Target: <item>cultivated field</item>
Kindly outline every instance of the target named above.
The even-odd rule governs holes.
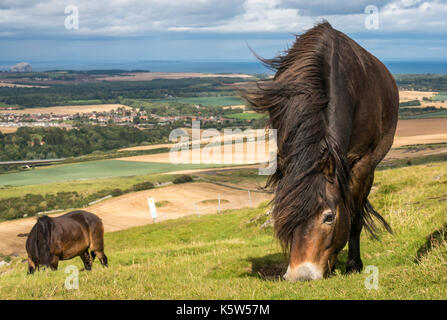
[[[96,261],[91,272],[80,271],[79,290],[67,290],[64,285],[67,276],[64,272],[66,266],[75,265],[81,270],[82,266],[80,258],[61,263],[57,272],[41,271],[32,276],[26,276],[27,265],[23,257],[12,257],[11,265],[0,268],[0,299],[7,299],[445,299],[447,295],[447,250],[446,231],[447,163],[433,163],[428,165],[378,171],[370,200],[389,222],[393,228],[394,235],[380,232],[381,241],[374,241],[364,233],[361,238],[362,258],[365,266],[376,266],[378,270],[378,289],[367,289],[365,282],[370,274],[361,273],[350,275],[344,275],[344,265],[347,259],[346,247],[339,255],[334,275],[325,280],[300,283],[290,283],[280,280],[287,266],[287,260],[273,236],[271,227],[261,227],[268,217],[264,213],[269,209],[262,206],[257,209],[246,209],[202,216],[193,215],[188,217],[106,234],[105,239],[105,251],[109,258],[109,269],[102,268]]]
[[[108,112],[120,108],[131,109],[130,107],[120,104],[99,104],[97,105],[80,105],[62,106],[58,106],[42,108],[27,108],[20,110],[0,110],[0,113],[10,113],[12,112],[18,114],[57,114],[70,115],[80,113],[80,114],[84,113],[101,112]]]

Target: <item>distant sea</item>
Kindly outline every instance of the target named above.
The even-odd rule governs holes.
[[[64,70],[101,70],[110,69],[133,70],[146,70],[154,72],[192,72],[215,73],[233,73],[258,74],[273,73],[270,70],[257,61],[212,61],[207,61],[25,61],[31,63],[33,71]],[[447,60],[443,61],[439,60],[435,61],[388,61],[384,60],[385,64],[393,74],[447,74]],[[6,70],[11,66],[22,61],[0,61],[0,70]]]

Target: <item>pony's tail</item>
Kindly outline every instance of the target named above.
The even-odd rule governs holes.
[[[377,231],[377,227],[374,220],[377,220],[390,234],[394,234],[391,227],[383,217],[374,209],[372,205],[369,201],[370,200],[366,199],[363,209],[363,224],[368,233],[375,239],[378,240]]]
[[[38,217],[36,229],[36,243],[38,255],[38,260],[39,264],[49,266],[50,264],[50,250],[51,228],[51,220],[48,216]]]

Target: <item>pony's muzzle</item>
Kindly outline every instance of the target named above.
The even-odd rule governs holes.
[[[290,282],[303,281],[307,281],[321,279],[323,278],[323,273],[321,269],[312,263],[306,262],[301,264],[294,268],[288,267],[287,271],[283,276],[285,280]]]

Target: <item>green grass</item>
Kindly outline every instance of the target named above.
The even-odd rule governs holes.
[[[53,166],[48,168],[43,168],[27,171],[0,175],[0,186],[19,186],[60,182],[73,180],[107,178],[113,177],[128,176],[159,173],[184,170],[217,167],[220,165],[192,164],[182,164],[176,165],[168,163],[140,162],[113,160],[103,160],[101,161],[92,161],[80,163]]]
[[[266,117],[266,115],[255,113],[238,113],[234,114],[227,115],[224,117],[231,118],[242,120],[248,120],[261,119]]]
[[[197,104],[207,106],[223,106],[238,105],[242,105],[246,103],[243,100],[235,96],[213,96],[209,97],[189,97],[181,98],[159,99],[154,99],[150,101],[155,102],[159,102],[163,103],[170,102],[177,102],[191,104]]]
[[[66,290],[64,284],[67,274],[63,273],[68,264],[81,268],[81,262],[79,258],[61,263],[58,272],[42,271],[32,276],[26,276],[27,265],[22,257],[12,258],[12,264],[0,269],[0,299],[445,299],[447,295],[447,245],[445,234],[447,227],[447,163],[433,163],[427,165],[380,171],[376,173],[373,194],[369,197],[373,204],[391,224],[395,235],[381,233],[381,242],[373,240],[363,233],[361,240],[363,264],[373,265],[379,268],[379,290],[367,290],[364,285],[367,274],[344,275],[343,271],[347,253],[345,248],[340,254],[335,275],[325,280],[302,283],[290,283],[279,280],[287,262],[269,228],[263,229],[259,227],[267,217],[263,214],[268,208],[245,209],[198,217],[194,216],[106,234],[105,240],[110,266],[105,270],[96,261],[91,272],[80,271],[79,290]],[[432,246],[427,246],[427,237],[432,233],[438,230],[438,241]],[[419,263],[414,262],[419,251]]]

